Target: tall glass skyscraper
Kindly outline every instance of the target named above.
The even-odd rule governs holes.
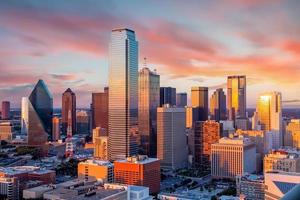
[[[234,120],[237,118],[246,118],[246,76],[229,76],[227,79],[227,96],[228,116],[229,120]]]
[[[213,93],[210,99],[210,119],[218,121],[222,120],[226,120],[226,96],[222,88],[219,88]]]
[[[21,123],[22,129],[22,133],[27,135],[28,145],[40,145],[47,141],[47,137],[50,141],[52,138],[52,125],[53,103],[53,98],[46,85],[43,80],[39,80],[29,97],[30,98],[24,97],[22,99],[22,125]]]
[[[166,104],[169,104],[171,106],[175,106],[176,104],[176,88],[168,87],[160,87],[160,105],[161,107]]]
[[[191,90],[191,99],[192,107],[195,108],[199,109],[199,117],[198,121],[206,121],[208,118],[208,88],[206,87],[192,87]]]
[[[112,160],[123,159],[137,153],[137,146],[133,139],[133,135],[137,128],[138,102],[138,43],[136,40],[134,31],[127,29],[116,29],[112,31],[110,44],[109,81],[109,141],[108,145],[109,149],[109,159]]]
[[[156,110],[159,106],[160,100],[160,76],[155,72],[150,71],[150,69],[146,68],[141,69],[139,73],[139,87],[138,94],[139,98],[138,105],[139,106],[138,113],[138,121],[140,140],[142,149],[142,153],[147,155],[156,157]]]

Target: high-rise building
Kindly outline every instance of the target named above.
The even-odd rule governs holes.
[[[52,135],[52,140],[55,141],[59,140],[60,138],[60,119],[57,117],[53,117],[52,124],[53,122]]]
[[[76,119],[77,125],[76,123],[77,129],[77,133],[82,134],[90,134],[90,118],[89,113],[88,111],[80,110],[82,111],[77,111],[76,114]]]
[[[136,143],[132,138],[132,132],[137,125],[138,105],[138,43],[136,40],[134,31],[127,29],[114,29],[111,35],[110,50],[109,83],[109,145],[108,143],[109,151],[109,159],[112,160],[123,159],[136,154],[138,149]]]
[[[14,128],[12,123],[10,122],[0,122],[0,140],[2,140],[11,141],[13,136]]]
[[[156,156],[156,110],[160,103],[160,76],[154,71],[153,73],[150,69],[146,68],[141,69],[139,73],[138,108],[138,126],[140,138],[141,145],[143,153],[149,156]]]
[[[105,128],[108,132],[108,103],[109,89],[110,88],[106,87],[104,88],[104,92],[98,93],[92,93],[92,102],[91,106],[92,122],[92,127],[93,129],[97,127]]]
[[[95,159],[91,160],[87,160],[78,164],[78,177],[79,179],[83,179],[86,181],[96,180],[104,182],[104,183],[109,182],[113,182],[114,180],[114,165],[108,161],[98,160]]]
[[[236,118],[246,118],[246,76],[228,76],[227,79],[227,97],[228,115],[228,119],[230,120],[234,120],[234,122]]]
[[[256,159],[252,159],[256,157],[256,149],[255,145],[249,138],[245,138],[241,136],[235,137],[227,138],[225,137],[220,139],[218,143],[212,144],[211,159],[211,173],[214,178],[229,178],[234,179],[238,175],[242,175],[245,173],[254,173],[256,170]]]
[[[160,189],[160,163],[159,159],[155,158],[147,158],[149,157],[142,155],[138,155],[140,156],[128,157],[127,159],[123,160],[118,160],[114,162],[114,170],[115,182],[118,183],[131,185],[135,185],[149,187],[150,193],[159,193]]]
[[[169,104],[171,106],[175,106],[176,104],[176,88],[168,87],[160,87],[160,106],[162,106],[166,104]]]
[[[209,120],[204,122],[202,121],[198,121],[194,123],[194,145],[195,151],[194,149],[195,154],[194,161],[196,166],[200,166],[203,170],[207,170],[210,169],[211,149],[211,145],[219,141],[220,137],[221,137],[220,132],[220,125],[217,121]]]
[[[187,106],[187,93],[177,93],[176,96],[176,106],[179,107],[183,107]]]
[[[286,131],[284,137],[284,146],[289,146],[295,148],[300,149],[300,119],[292,119],[291,122],[289,122],[286,128]]]
[[[68,115],[69,112],[71,115],[71,124],[73,133],[71,134],[75,134],[76,132],[76,96],[74,92],[69,88],[62,94],[62,112],[61,110],[62,118],[62,134],[65,135],[67,134],[68,120],[69,116]]]
[[[300,183],[300,173],[286,172],[272,171],[274,172],[268,172],[264,174],[265,180],[265,199],[268,200],[278,200],[280,199],[287,193]]]
[[[8,200],[18,200],[20,199],[19,194],[19,182],[17,178],[13,177],[12,178],[8,177],[9,178],[4,177],[0,177],[0,195],[3,199]]]
[[[264,192],[265,188],[264,181],[264,177],[262,176],[257,175],[253,174],[243,174],[245,175],[240,175],[236,177],[237,192],[237,196],[239,196],[244,195],[246,200],[264,200]]]
[[[186,167],[187,161],[187,145],[185,129],[185,121],[186,117],[185,108],[176,108],[172,107],[172,108],[166,106],[164,107],[157,108],[157,156],[161,161],[161,166],[165,168],[173,169],[175,170],[181,168]]]
[[[227,113],[226,106],[226,96],[222,88],[219,88],[213,93],[210,99],[210,119],[213,120],[219,121],[222,120],[226,120],[226,111]]]
[[[10,102],[8,101],[2,101],[2,108],[1,115],[2,119],[9,119],[10,117]]]
[[[200,109],[199,110],[199,121],[206,121],[208,118],[208,88],[206,87],[192,87],[191,90],[191,99],[192,107]]]
[[[21,125],[21,132],[27,136],[28,145],[41,145],[47,142],[47,138],[51,140],[52,138],[52,124],[53,104],[53,100],[52,96],[43,80],[39,80],[29,97],[30,98],[24,97],[22,98],[22,102]]]
[[[261,126],[261,130],[274,132],[277,134],[274,134],[273,148],[277,149],[278,148],[282,145],[283,141],[282,130],[282,119],[281,98],[281,93],[277,92],[270,92],[272,93],[267,93],[260,95],[260,96],[257,103],[257,109],[258,119]]]
[[[282,149],[284,150],[275,150],[265,155],[264,160],[264,173],[271,171],[276,171],[295,172],[300,172],[300,152],[294,151],[286,150]]]
[[[189,107],[184,108],[186,109],[186,128],[192,128],[193,124],[197,121],[199,121],[199,108]]]

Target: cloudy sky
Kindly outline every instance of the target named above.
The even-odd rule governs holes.
[[[154,0],[150,1],[134,0],[119,1],[115,0],[74,0],[70,1],[58,0],[1,0],[0,8],[0,100],[10,100],[14,107],[19,107],[21,98],[28,95],[39,78],[44,79],[53,95],[55,107],[61,107],[61,93],[69,87],[76,93],[79,107],[88,107],[91,100],[91,93],[101,91],[108,81],[108,47],[111,29],[125,27],[135,30],[139,45],[139,66],[143,67],[143,58],[147,56],[147,65],[152,69],[156,69],[161,76],[161,86],[175,86],[178,92],[189,92],[191,86],[208,86],[212,90],[219,87],[225,87],[227,75],[246,75],[248,83],[247,92],[248,107],[254,107],[258,95],[263,92],[276,90],[282,92],[284,101],[291,102],[284,105],[299,105],[300,89],[300,0],[216,0],[206,1]]]

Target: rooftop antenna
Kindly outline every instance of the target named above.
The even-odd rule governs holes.
[[[147,67],[147,59],[148,58],[144,57],[144,67]]]

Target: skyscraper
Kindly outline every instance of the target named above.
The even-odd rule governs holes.
[[[109,83],[109,142],[108,146],[109,150],[109,160],[123,159],[137,153],[137,146],[132,138],[132,132],[137,125],[138,103],[138,43],[136,40],[134,31],[127,29],[114,29],[111,35],[110,50]]]
[[[150,156],[156,156],[156,108],[159,107],[160,99],[159,100],[160,90],[160,76],[154,72],[147,68],[143,68],[139,73],[138,107],[138,120],[139,132],[143,154]]]
[[[210,99],[210,114],[211,118],[210,119],[218,121],[222,120],[226,120],[226,97],[224,92],[222,88],[219,88],[213,93]]]
[[[292,119],[288,124],[286,128],[286,132],[284,136],[284,146],[290,146],[288,147],[298,148],[296,149],[300,150],[300,119]]]
[[[161,167],[167,168],[175,170],[181,168],[186,167],[187,161],[187,147],[185,129],[186,126],[185,121],[186,117],[185,108],[177,108],[164,106],[164,107],[157,108],[157,156],[161,161]]]
[[[229,120],[234,120],[237,118],[246,118],[246,76],[228,76],[227,79],[227,96],[228,116]]]
[[[187,106],[187,93],[177,93],[176,96],[176,106],[179,107],[183,107]]]
[[[44,144],[47,140],[47,138],[51,140],[52,138],[52,122],[53,104],[53,100],[52,96],[43,80],[39,80],[29,97],[30,98],[24,97],[22,99],[21,128],[22,126],[21,132],[27,135],[28,145],[40,145]]]
[[[160,87],[160,106],[163,106],[165,104],[169,104],[171,106],[175,106],[176,104],[176,88],[168,87]]]
[[[2,119],[9,119],[10,117],[10,102],[8,101],[3,101],[2,104],[2,108],[1,115]]]
[[[197,108],[199,108],[199,121],[206,121],[208,118],[208,88],[206,87],[192,87],[191,90],[191,99],[192,107]]]
[[[69,88],[63,93],[62,98],[62,134],[65,135],[67,134],[68,121],[72,122],[71,123],[72,129],[72,134],[75,134],[76,132],[76,96],[74,92]],[[70,117],[71,119],[72,120],[68,120],[69,118],[68,113],[72,114],[71,115]]]
[[[97,127],[105,128],[108,132],[108,101],[109,89],[110,88],[106,87],[104,88],[104,92],[98,93],[92,93],[92,102],[91,106],[92,122],[92,127],[93,129]]]
[[[59,140],[60,138],[60,119],[57,117],[53,117],[52,121],[53,121],[52,136],[52,140],[55,141]]]
[[[271,93],[267,93],[260,95],[260,96],[257,103],[257,108],[258,120],[261,126],[261,130],[267,131],[271,131],[274,133],[273,142],[273,148],[279,148],[282,144],[283,140],[282,131],[282,120],[281,99],[281,93],[277,92],[269,92]]]

